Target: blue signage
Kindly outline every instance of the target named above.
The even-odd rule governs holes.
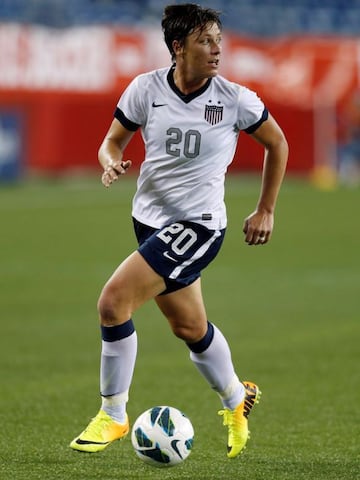
[[[23,145],[23,119],[21,114],[17,111],[5,110],[0,110],[0,181],[16,180],[21,175],[22,167]]]

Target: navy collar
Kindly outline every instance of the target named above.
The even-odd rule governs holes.
[[[174,79],[174,73],[175,65],[172,65],[172,66],[169,70],[167,77],[168,82],[170,87],[174,92],[183,102],[187,104],[188,103],[199,96],[207,90],[212,80],[212,77],[208,78],[207,82],[199,89],[189,94],[186,94],[182,93],[176,85]]]

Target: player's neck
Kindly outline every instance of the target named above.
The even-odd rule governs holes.
[[[190,94],[202,88],[207,82],[208,78],[199,77],[195,77],[189,73],[181,70],[176,65],[173,74],[174,82],[177,88],[185,95]]]

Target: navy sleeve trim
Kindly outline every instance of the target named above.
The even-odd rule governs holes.
[[[114,117],[118,119],[121,124],[128,130],[132,131],[136,132],[135,131],[141,126],[129,120],[125,115],[122,110],[117,107],[114,113]]]
[[[258,122],[257,122],[244,130],[245,132],[249,134],[253,133],[259,128],[262,123],[268,119],[269,112],[268,111],[266,107],[265,107],[261,117]]]

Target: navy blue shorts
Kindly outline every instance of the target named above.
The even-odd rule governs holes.
[[[138,251],[158,274],[164,278],[166,285],[166,290],[161,294],[166,294],[188,286],[200,277],[200,273],[216,256],[219,251],[223,241],[226,229],[218,230],[210,230],[200,224],[186,221],[181,221],[156,229],[143,224],[133,219],[135,232],[139,245]]]

